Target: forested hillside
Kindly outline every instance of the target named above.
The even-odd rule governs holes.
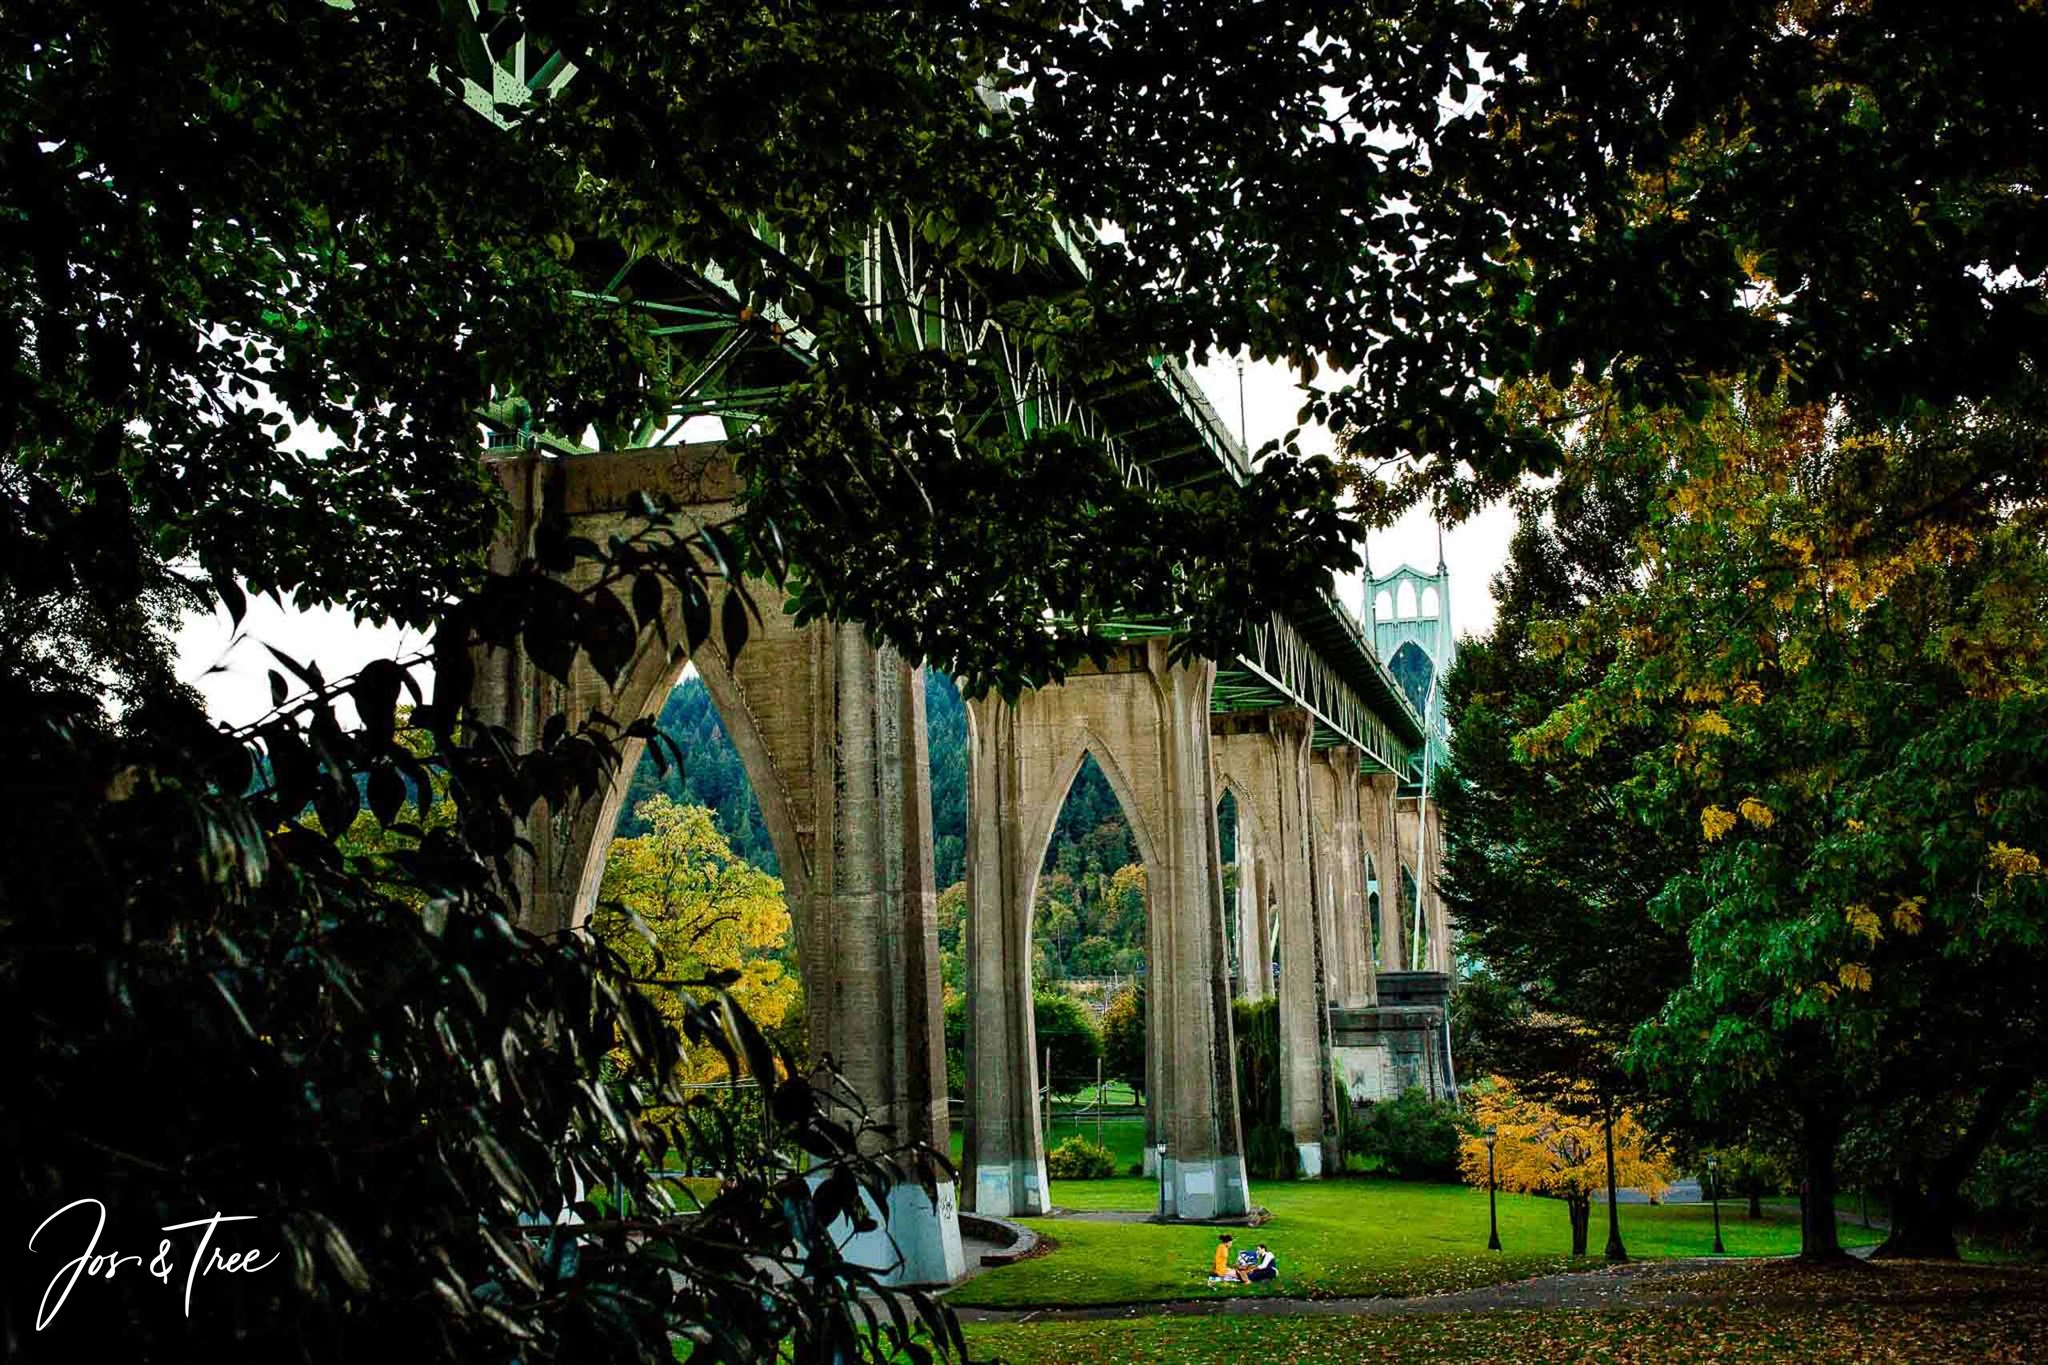
[[[666,773],[660,772],[651,754],[644,754],[633,775],[615,833],[620,838],[639,838],[651,832],[638,814],[642,803],[655,794],[665,794],[680,804],[705,806],[714,810],[716,826],[736,854],[750,864],[779,877],[779,863],[761,817],[759,805],[739,757],[701,679],[692,672],[672,692],[660,711],[659,724],[678,744],[687,758],[680,771],[672,764]]]

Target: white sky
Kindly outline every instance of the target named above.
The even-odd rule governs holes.
[[[1459,637],[1489,634],[1496,616],[1491,583],[1504,564],[1515,524],[1511,507],[1499,502],[1442,533],[1443,558],[1451,573],[1451,620]],[[1248,446],[1253,449],[1294,429],[1303,398],[1294,375],[1282,366],[1249,362],[1244,369],[1244,423]],[[1427,507],[1417,507],[1389,528],[1368,535],[1369,562],[1380,576],[1404,563],[1432,572],[1438,562],[1438,531]],[[1218,360],[1193,368],[1218,415],[1234,430],[1239,422],[1238,371],[1235,361]],[[1363,619],[1361,574],[1339,579],[1338,594],[1353,613]],[[1330,453],[1334,444],[1329,431],[1320,427],[1304,428],[1298,442],[1306,453]]]
[[[231,631],[226,612],[188,617],[177,638],[180,675],[196,685],[216,719],[239,725],[260,717],[271,705],[266,671],[277,666],[265,646],[270,644],[301,661],[316,661],[329,679],[347,675],[374,657],[391,657],[420,647],[418,634],[357,624],[342,612],[281,609],[267,598],[254,598],[239,632]],[[1490,583],[1504,562],[1513,527],[1511,509],[1499,503],[1443,534],[1444,557],[1451,571],[1452,624],[1461,636],[1487,634],[1495,616]],[[1279,366],[1255,363],[1244,367],[1245,424],[1252,449],[1291,430],[1302,399],[1291,374]],[[1437,531],[1426,508],[1413,510],[1393,527],[1370,535],[1370,563],[1382,574],[1404,562],[1429,571],[1437,563]],[[1233,361],[1216,361],[1195,370],[1219,416],[1234,429],[1239,415],[1237,366]],[[1362,616],[1362,587],[1355,574],[1339,582],[1340,598]],[[1300,440],[1304,450],[1328,452],[1332,443],[1326,430],[1305,429]]]

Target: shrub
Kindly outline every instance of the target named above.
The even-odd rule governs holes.
[[[1459,1144],[1463,1123],[1462,1114],[1453,1102],[1429,1097],[1419,1089],[1409,1089],[1397,1097],[1373,1103],[1347,1127],[1351,1142],[1346,1154],[1356,1157],[1362,1170],[1378,1170],[1406,1180],[1457,1181]]]
[[[1068,1138],[1054,1147],[1047,1155],[1047,1172],[1052,1178],[1082,1180],[1105,1179],[1115,1175],[1115,1158],[1109,1148],[1077,1135]]]

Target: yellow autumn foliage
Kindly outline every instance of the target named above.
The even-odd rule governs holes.
[[[1924,912],[1925,900],[1922,896],[1903,899],[1893,910],[1891,917],[1895,929],[1908,936],[1917,935],[1924,926]]]
[[[737,974],[726,989],[754,1022],[767,1030],[782,1022],[800,988],[776,954],[789,940],[792,922],[779,879],[739,859],[715,825],[712,810],[657,795],[638,805],[635,813],[652,828],[646,835],[612,842],[591,930],[621,956],[666,1017],[680,1025],[686,996],[709,998],[711,988],[679,985],[717,971]],[[684,1081],[724,1080],[728,1069],[715,1049],[701,1043],[689,1049],[682,1069]]]
[[[1708,842],[1717,841],[1737,825],[1737,815],[1717,805],[1709,805],[1702,810],[1700,816],[1703,835]]]
[[[2043,869],[2043,862],[2039,855],[2022,848],[2010,845],[2001,841],[1992,843],[1987,851],[1987,862],[1991,869],[1999,873],[2008,885],[2020,877],[2041,876]]]
[[[1582,1087],[1582,1104],[1563,1110],[1522,1094],[1510,1081],[1495,1076],[1483,1087],[1473,1087],[1473,1116],[1481,1129],[1495,1132],[1494,1177],[1502,1190],[1560,1197],[1585,1197],[1606,1189],[1607,1169],[1604,1138],[1591,1087]],[[1677,1171],[1669,1155],[1627,1109],[1615,1113],[1613,1130],[1616,1186],[1645,1190],[1652,1198],[1663,1195]],[[1487,1182],[1488,1153],[1481,1136],[1467,1136],[1461,1140],[1460,1170],[1467,1183],[1484,1188]]]

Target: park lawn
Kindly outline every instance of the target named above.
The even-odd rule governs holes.
[[[1142,1163],[1145,1137],[1145,1119],[1138,1117],[1104,1117],[1099,1124],[1101,1142],[1115,1154],[1117,1171],[1121,1177]],[[1052,1146],[1078,1135],[1095,1142],[1098,1137],[1098,1121],[1092,1117],[1069,1118],[1057,1117],[1052,1122]],[[955,1125],[951,1134],[950,1155],[956,1167],[962,1165],[963,1133],[960,1125]],[[1156,1186],[1147,1181],[1148,1194],[1146,1208],[1156,1196]],[[1068,1184],[1060,1182],[1060,1190],[1065,1190]]]
[[[1142,1117],[1102,1118],[1099,1123],[1093,1118],[1056,1118],[1052,1122],[1052,1145],[1056,1146],[1074,1136],[1080,1136],[1093,1143],[1099,1139],[1115,1155],[1117,1172],[1121,1177],[1142,1163],[1145,1140],[1145,1121]],[[1156,1192],[1156,1184],[1146,1181],[1148,1188]],[[1085,1185],[1099,1182],[1058,1182]]]
[[[1486,1252],[1487,1195],[1464,1186],[1367,1180],[1255,1183],[1254,1198],[1274,1215],[1263,1227],[1235,1232],[1243,1243],[1265,1241],[1280,1259],[1282,1277],[1268,1286],[1210,1286],[1205,1282],[1218,1231],[1209,1227],[1059,1218],[1023,1220],[1058,1244],[1050,1253],[984,1273],[952,1292],[959,1306],[1024,1307],[1143,1302],[1265,1293],[1316,1298],[1437,1293],[1570,1269],[1568,1216],[1562,1202],[1507,1194],[1498,1197],[1503,1253]],[[1623,1205],[1622,1234],[1631,1255],[1642,1258],[1708,1255],[1713,1241],[1710,1210],[1704,1206]],[[1731,1256],[1780,1255],[1798,1250],[1797,1214],[1773,1209],[1756,1222],[1723,1210],[1724,1241]],[[1154,1181],[1122,1179],[1096,1182],[1055,1182],[1054,1198],[1065,1209],[1151,1210],[1157,1197]],[[1589,1244],[1596,1255],[1578,1266],[1597,1265],[1605,1237],[1604,1208],[1596,1206]],[[1877,1232],[1845,1226],[1845,1243],[1875,1241]]]

